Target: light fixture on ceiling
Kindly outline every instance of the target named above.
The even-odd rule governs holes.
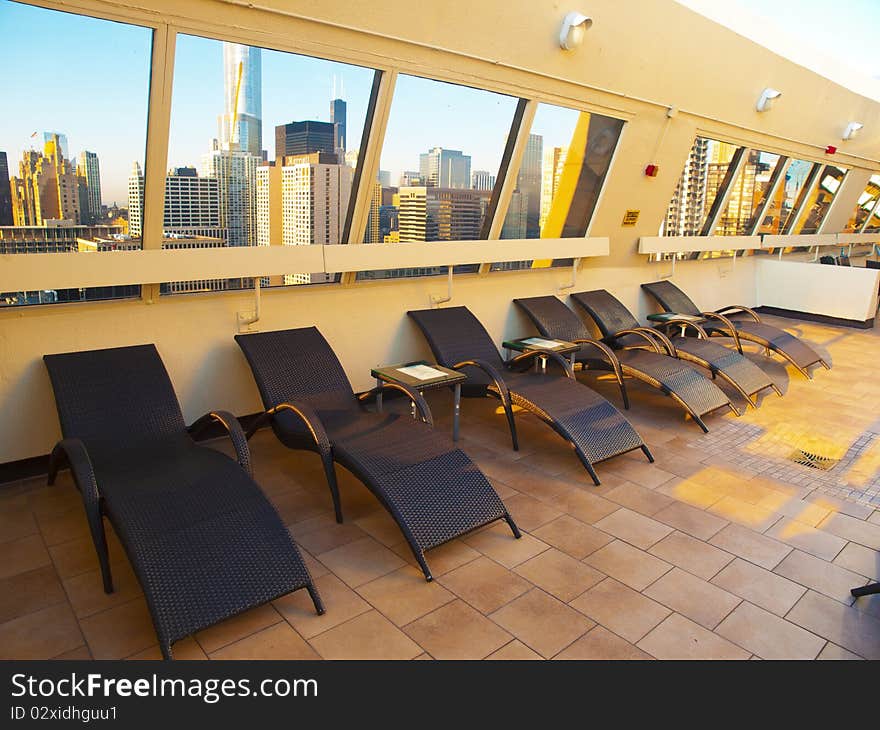
[[[858,122],[852,121],[846,127],[842,137],[843,140],[849,140],[855,137],[863,127],[864,125]]]
[[[772,101],[778,98],[782,95],[781,91],[768,87],[763,90],[756,104],[756,110],[759,112],[764,112],[770,109],[772,104]]]
[[[559,37],[559,44],[562,49],[567,50],[572,50],[579,46],[582,42],[585,31],[592,27],[593,19],[579,12],[573,12],[568,13],[564,18]]]

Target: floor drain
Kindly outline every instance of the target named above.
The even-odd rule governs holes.
[[[796,449],[789,458],[793,461],[803,466],[824,471],[828,471],[834,467],[839,461],[839,459],[824,456],[799,449]]]

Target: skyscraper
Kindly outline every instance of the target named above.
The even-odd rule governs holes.
[[[460,151],[436,147],[420,155],[420,168],[419,173],[426,185],[436,187],[458,189],[469,189],[471,181],[471,158]]]
[[[128,199],[129,221],[129,235],[134,238],[141,238],[143,231],[143,213],[144,179],[139,163],[135,161],[132,166],[132,170],[128,179]]]
[[[6,152],[0,150],[0,226],[9,226],[13,225],[13,213],[12,208],[11,185]]]
[[[477,190],[493,190],[495,185],[496,177],[490,171],[479,170],[473,172],[471,176],[471,188]]]
[[[479,238],[483,209],[482,201],[488,197],[487,191],[460,190],[420,186],[402,187],[399,192],[399,229],[401,242],[425,241],[474,240]]]
[[[246,151],[225,149],[208,151],[203,157],[201,172],[203,176],[215,178],[218,182],[220,218],[221,227],[226,229],[228,245],[232,247],[249,246],[256,245],[257,240],[256,221],[256,176],[257,164],[261,158]]]
[[[32,150],[25,151],[19,164],[19,176],[11,181],[11,193],[14,225],[19,225],[41,226],[52,220],[64,220],[77,224],[81,221],[78,184],[74,168],[62,153],[61,140],[56,133],[45,142],[43,154]]]
[[[709,140],[702,137],[697,137],[688,157],[685,167],[677,184],[668,209],[664,229],[664,235],[675,236],[699,235],[703,222],[706,199],[707,187]]]
[[[78,177],[85,181],[87,204],[87,209],[81,211],[83,219],[88,218],[88,222],[93,223],[100,217],[102,200],[101,195],[100,170],[98,157],[94,152],[82,151],[78,157],[76,171]]]
[[[540,221],[543,149],[543,136],[534,134],[530,134],[527,141],[517,179],[517,189],[526,195],[527,219],[526,238],[540,238]]]
[[[224,111],[218,118],[219,143],[221,149],[236,149],[247,152],[258,157],[262,157],[261,63],[261,49],[233,43],[223,43]]]
[[[57,143],[61,152],[65,159],[70,159],[69,152],[68,141],[65,134],[54,131],[43,131],[43,141],[44,147],[49,142],[53,142],[53,144],[57,137]]]
[[[382,205],[382,184],[377,180],[373,185],[371,192],[369,215],[364,240],[365,243],[377,243],[382,242],[382,238],[380,234],[380,209]]]
[[[304,155],[319,152],[337,155],[335,128],[333,123],[309,120],[279,125],[275,127],[275,151],[276,159],[296,155]]]
[[[340,160],[344,159],[348,141],[347,136],[346,124],[347,116],[347,104],[342,98],[336,98],[331,101],[330,106],[330,121],[334,126],[335,135],[334,144],[338,155],[340,155]]]
[[[551,147],[543,152],[542,169],[542,178],[540,200],[539,228],[543,230],[546,219],[549,215],[553,198],[557,189],[565,160],[566,150],[561,147]]]

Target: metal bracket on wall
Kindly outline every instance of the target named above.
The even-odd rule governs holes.
[[[447,266],[447,294],[445,297],[441,295],[435,294],[431,295],[431,304],[432,308],[439,308],[439,305],[451,301],[453,294],[453,266]]]

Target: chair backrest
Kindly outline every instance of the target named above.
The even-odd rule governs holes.
[[[356,408],[357,401],[344,369],[329,344],[315,326],[295,329],[236,335],[235,339],[241,348],[251,368],[265,407],[270,408],[287,401],[304,401],[319,412],[323,411]]]
[[[655,298],[665,311],[696,316],[700,315],[701,311],[685,293],[670,281],[664,280],[640,285],[642,288]]]
[[[836,263],[834,257],[830,255],[822,255],[819,260],[820,264],[829,265],[835,265]]]
[[[591,338],[591,334],[583,321],[556,296],[542,296],[536,297],[514,299],[514,303],[523,310],[532,321],[542,336],[571,341],[577,339]]]
[[[629,310],[618,300],[606,290],[596,290],[586,292],[572,293],[571,297],[579,306],[583,307],[596,323],[604,338],[610,337],[622,330],[640,327],[639,323]]]
[[[87,445],[117,446],[121,448],[185,432],[185,422],[168,373],[155,346],[150,344],[107,349],[47,355],[43,358],[51,380],[62,430],[65,437],[79,438]]]
[[[478,359],[483,360],[500,371],[503,367],[503,361],[489,334],[480,322],[465,306],[409,311],[408,315],[416,322],[426,338],[435,358],[440,365],[448,367],[469,359]],[[489,382],[488,378],[480,371],[470,367],[468,374],[468,384],[483,385]]]
[[[866,260],[865,263],[866,264],[866,268],[875,269],[880,269],[880,261]]]
[[[851,266],[850,260],[848,255],[840,255],[837,260],[837,264],[841,266]]]

